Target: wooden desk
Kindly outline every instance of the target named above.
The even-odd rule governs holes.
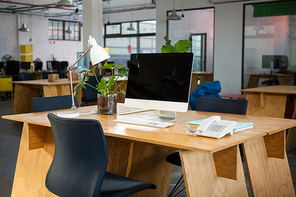
[[[205,82],[212,81],[213,81],[213,74],[212,72],[202,71],[195,71],[197,72],[193,72],[192,75],[191,86],[190,93],[191,93],[200,85]],[[199,80],[199,84],[198,82]]]
[[[284,86],[279,85],[275,86],[271,86],[254,88],[239,90],[246,93],[246,98],[248,101],[248,106],[247,113],[248,115],[265,116],[272,117],[296,119],[296,112],[295,108],[296,102],[296,86]],[[287,151],[295,147],[296,147],[296,128],[290,128],[287,134]]]
[[[43,80],[38,80],[18,81],[14,81],[11,83],[15,84],[15,92],[13,106],[13,114],[18,114],[22,113],[33,112],[33,108],[31,100],[34,97],[40,97],[41,88],[43,91],[43,97],[59,96],[64,95],[70,95],[71,93],[70,81],[67,79],[59,79],[59,82],[48,82],[48,78]],[[76,94],[77,99],[80,106],[81,98],[81,92]],[[77,81],[73,81],[73,85],[79,83],[78,79]]]
[[[296,126],[296,120],[265,117],[248,116],[205,112],[189,111],[185,113],[177,113],[177,118],[174,125],[166,129],[113,122],[117,115],[104,116],[106,115],[89,114],[81,115],[78,119],[96,119],[101,122],[107,141],[109,157],[107,170],[114,173],[136,179],[153,183],[157,186],[157,190],[147,190],[132,196],[139,196],[164,197],[167,193],[172,165],[165,161],[166,156],[177,149],[180,153],[187,195],[192,197],[203,196],[248,196],[240,153],[238,145],[243,144],[245,156],[252,192],[256,196],[295,196],[292,180],[285,150],[285,129]],[[17,121],[24,122],[23,130],[20,144],[12,192],[12,197],[19,196],[33,196],[44,197],[55,196],[48,191],[45,186],[45,178],[54,153],[54,140],[50,124],[46,116],[48,112],[33,113],[5,116],[1,118]],[[238,132],[232,136],[228,135],[221,139],[216,139],[201,137],[193,137],[186,134],[187,130],[183,123],[189,121],[205,118],[214,115],[219,115],[225,120],[231,120],[243,122],[253,122],[255,128]],[[86,113],[96,108],[96,106],[78,107],[79,113]],[[139,114],[156,115],[155,111],[139,112]]]
[[[258,87],[258,83],[260,78],[269,79],[277,79],[279,81],[279,85],[290,85],[289,80],[289,79],[293,79],[294,81],[294,75],[292,74],[271,74],[273,75],[267,74],[250,74],[250,78],[249,79],[247,88],[251,88]]]

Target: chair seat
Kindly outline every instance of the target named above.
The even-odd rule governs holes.
[[[179,152],[174,152],[176,153],[173,153],[166,157],[166,161],[174,165],[181,166],[181,164]]]
[[[120,197],[124,197],[135,193],[146,189],[154,189],[157,187],[153,184],[149,183],[131,179],[114,174],[106,172],[103,184],[102,183],[101,193],[101,197],[115,197],[113,196]]]

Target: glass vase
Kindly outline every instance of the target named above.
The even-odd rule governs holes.
[[[98,114],[101,115],[110,115],[117,114],[117,94],[115,93],[111,95],[106,95],[106,97],[104,97],[102,93],[98,93],[97,96],[97,104]]]

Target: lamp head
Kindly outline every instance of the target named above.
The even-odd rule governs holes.
[[[111,57],[109,55],[106,51],[106,50],[97,44],[96,40],[91,36],[89,36],[88,45],[91,46],[92,46],[90,50],[90,59],[93,65],[97,64]]]

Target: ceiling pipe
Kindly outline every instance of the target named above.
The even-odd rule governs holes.
[[[58,9],[73,11],[75,11],[76,7],[74,9],[62,7],[57,7],[55,6],[57,5],[53,4],[40,5],[34,4],[24,3],[20,2],[16,2],[10,1],[0,0],[0,3],[5,3],[12,4],[23,5],[35,7],[53,8]],[[78,10],[81,11],[82,13],[82,10]]]

